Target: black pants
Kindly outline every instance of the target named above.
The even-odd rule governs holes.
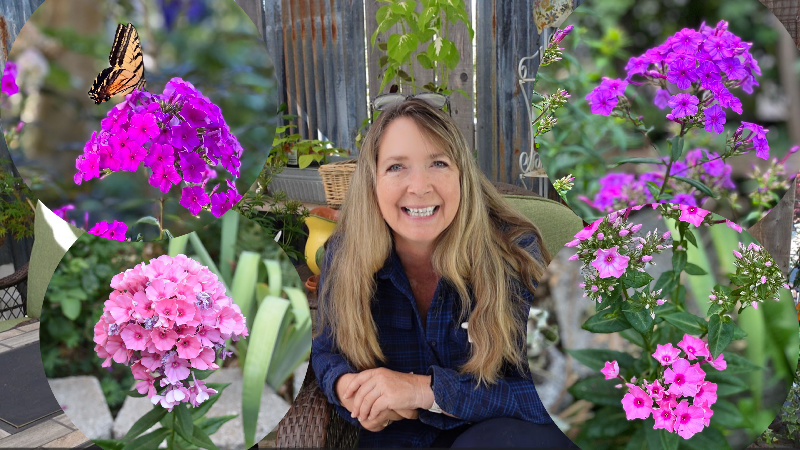
[[[450,430],[443,431],[432,444],[432,448],[552,448],[556,449],[565,448],[578,448],[554,423],[544,424],[537,424],[513,418],[496,418]]]

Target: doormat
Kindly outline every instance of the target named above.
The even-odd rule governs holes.
[[[54,396],[46,379],[41,358],[39,342],[37,342],[9,351],[0,354],[0,420],[13,426],[19,428],[56,413],[61,412],[61,408]]]

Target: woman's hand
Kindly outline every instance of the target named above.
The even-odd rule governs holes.
[[[400,414],[400,413],[390,409],[388,409],[376,415],[375,419],[367,420],[359,420],[360,424],[369,431],[376,432],[381,431],[387,427],[390,423],[407,418],[411,418]],[[418,413],[415,409],[412,414],[412,410],[406,410],[402,412],[409,416],[414,415],[418,417]]]
[[[364,371],[348,379],[349,383],[340,396],[340,401],[352,404],[353,409],[348,409],[352,412],[353,416],[363,422],[371,422],[385,410],[393,410],[397,411],[406,410],[427,409],[431,407],[434,397],[430,385],[430,376],[407,374],[390,370],[385,368],[377,368]]]

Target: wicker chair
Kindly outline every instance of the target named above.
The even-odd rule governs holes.
[[[351,448],[356,446],[358,439],[358,428],[352,425],[340,416],[321,390],[310,364],[302,385],[302,387],[290,409],[278,425],[276,431],[276,446],[280,448],[290,447],[319,448]],[[536,224],[542,234],[544,242],[552,256],[579,231],[584,227],[583,222],[567,207],[557,202],[540,197],[517,195],[504,195],[512,206]]]
[[[14,309],[21,308],[22,314],[18,317],[24,317],[27,312],[27,290],[28,268],[28,262],[12,274],[0,279],[0,320],[3,320],[3,313]],[[22,302],[22,305],[10,305],[13,300],[10,288],[15,288]]]

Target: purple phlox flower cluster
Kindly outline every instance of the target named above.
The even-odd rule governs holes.
[[[19,88],[16,82],[18,71],[17,64],[11,61],[6,61],[2,76],[2,81],[0,84],[0,93],[1,93],[9,97],[18,93],[19,92]]]
[[[755,150],[758,157],[768,161],[769,155],[769,146],[765,135],[769,130],[757,124],[743,121],[734,134],[733,138],[734,148],[740,152],[745,153],[751,150]]]
[[[248,335],[245,319],[239,307],[226,294],[224,284],[206,267],[182,254],[172,257],[164,255],[113,276],[111,283],[112,291],[103,309],[103,314],[94,328],[95,352],[104,360],[102,367],[110,367],[112,361],[130,366],[139,393],[147,396],[153,404],[159,404],[170,411],[183,401],[196,407],[217,392],[195,378],[194,370],[217,370],[216,357],[224,355],[226,339],[237,340]]]
[[[653,429],[662,429],[688,439],[710,425],[710,420],[713,415],[712,406],[717,402],[717,384],[706,380],[706,372],[701,366],[706,364],[719,371],[725,370],[728,366],[721,352],[716,359],[712,358],[707,342],[686,333],[675,349],[671,343],[657,346],[657,351],[651,355],[660,363],[659,375],[651,382],[644,380],[637,385],[635,379],[627,381],[619,375],[619,367],[617,361],[607,362],[601,371],[607,379],[621,378],[628,390],[622,400],[622,404],[627,420],[646,419],[652,414],[655,421]],[[617,388],[623,388],[621,383]]]
[[[644,272],[647,265],[653,265],[652,256],[672,247],[669,232],[660,235],[656,229],[643,237],[637,235],[643,225],[630,223],[627,218],[630,212],[642,208],[638,206],[624,211],[616,212],[594,222],[576,235],[574,240],[567,243],[565,247],[577,247],[577,253],[569,258],[572,261],[579,260],[583,263],[582,270],[585,282],[580,285],[584,290],[584,296],[602,304],[604,295],[610,295],[614,290],[619,278],[627,271],[635,271]],[[644,293],[636,301],[652,312],[652,308],[663,303],[658,297],[660,290],[652,293]]]
[[[762,75],[758,63],[749,51],[753,43],[746,42],[728,30],[728,22],[720,21],[714,28],[703,23],[697,30],[684,28],[667,39],[664,43],[630,59],[625,68],[627,74],[624,80],[613,80],[616,85],[623,84],[623,92],[615,90],[607,77],[585,97],[594,114],[610,115],[624,95],[624,86],[629,83],[637,85],[647,84],[656,87],[654,104],[661,109],[669,107],[671,111],[666,116],[668,120],[691,126],[702,126],[710,133],[722,134],[727,120],[725,110],[729,109],[739,114],[743,113],[741,101],[731,91],[738,88],[751,95],[754,87],[759,85],[755,77]],[[762,135],[752,143],[760,157],[766,158],[769,148]]]
[[[686,153],[684,160],[674,161],[670,169],[669,190],[674,193],[673,198],[660,200],[663,202],[701,206],[707,197],[690,185],[673,179],[674,176],[681,176],[701,181],[713,191],[716,196],[734,196],[736,186],[731,179],[732,167],[721,159],[719,154],[703,149],[695,149]],[[665,169],[665,165],[658,165],[653,171],[640,174],[610,173],[598,179],[599,189],[592,199],[583,199],[587,204],[605,213],[622,209],[630,206],[650,203],[655,200],[647,183],[652,183],[660,188],[663,184]],[[667,161],[666,157],[662,160]]]
[[[221,110],[190,83],[174,77],[167,84],[162,94],[152,94],[142,91],[135,91],[127,96],[126,100],[113,108],[101,122],[101,131],[93,133],[91,139],[85,144],[83,153],[76,161],[77,174],[73,177],[76,184],[99,177],[101,173],[120,171],[137,171],[141,164],[150,169],[149,183],[166,193],[174,186],[184,182],[180,204],[195,215],[206,208],[219,218],[242,198],[231,181],[218,182],[209,190],[208,184],[218,176],[218,169],[222,168],[235,178],[239,177],[240,161],[243,149],[222,117]]]

